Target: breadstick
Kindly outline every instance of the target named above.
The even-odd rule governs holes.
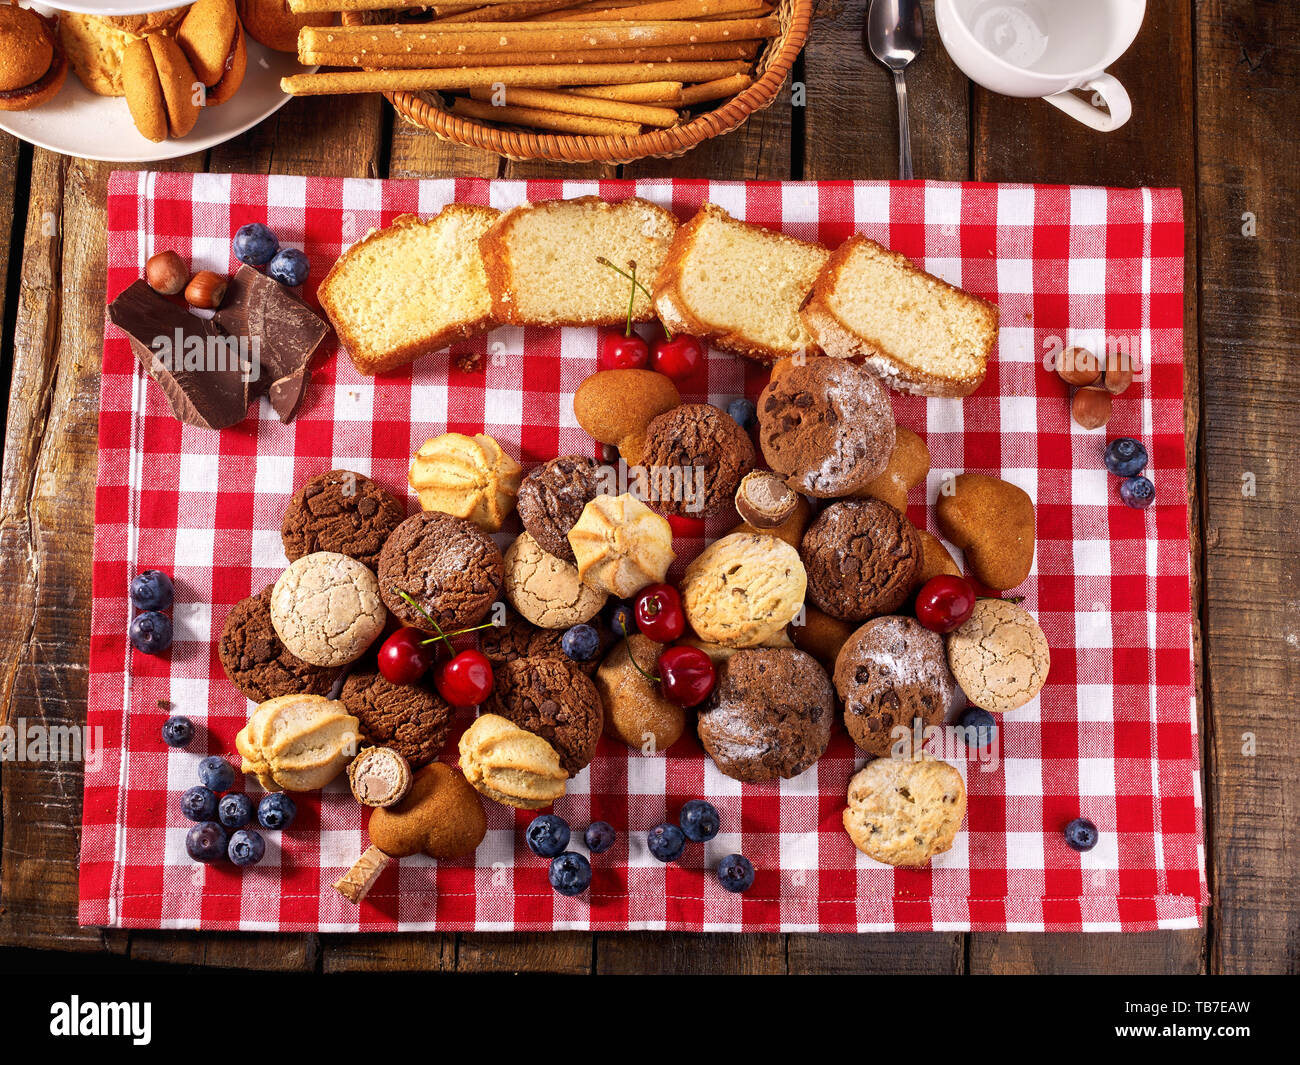
[[[515,66],[383,71],[339,71],[292,75],[281,79],[281,90],[294,96],[399,91],[443,91],[501,84],[506,85],[552,87],[587,84],[596,85],[629,84],[669,80],[685,82],[707,82],[747,71],[750,65],[743,61],[718,62],[649,63]]]
[[[708,101],[716,100],[735,95],[751,86],[754,79],[748,74],[740,73],[729,77],[684,87],[681,94],[680,104],[685,107]]]
[[[756,6],[755,0],[659,0],[659,2],[643,2],[625,7],[568,11],[558,14],[555,21],[576,21],[627,20],[644,21],[693,19],[697,20],[726,15],[731,12],[750,10]]]
[[[537,89],[504,87],[499,98],[495,89],[488,87],[472,88],[469,94],[472,99],[507,106],[518,106],[609,119],[665,128],[678,124],[681,118],[675,109],[587,97],[574,96],[564,93]]]
[[[584,86],[560,90],[573,95],[640,103],[675,105],[681,101],[682,83],[665,81],[639,84],[600,86]]]
[[[521,66],[564,64],[690,61],[712,61],[752,59],[756,51],[756,42],[724,42],[715,44],[557,51],[553,52],[529,51],[496,52],[492,57],[498,65]],[[356,67],[372,70],[417,69],[441,69],[466,66],[468,57],[461,53],[433,54],[403,54],[373,53],[364,48],[357,51],[299,52],[299,61],[305,65],[333,67]]]
[[[562,11],[575,7],[581,0],[524,0],[524,2],[503,2],[491,7],[476,7],[444,15],[440,14],[432,21],[438,24],[470,21],[485,22],[500,22],[511,21],[521,17],[528,18],[535,13]]]
[[[717,15],[701,16],[701,20],[706,22],[727,19],[745,19],[768,17],[774,9],[771,5],[751,5],[750,7],[738,10],[734,12]]]
[[[422,8],[426,7],[487,6],[503,3],[542,3],[546,0],[464,0],[463,4],[454,0],[447,0],[443,3],[430,4],[428,0],[288,0],[290,10],[297,14],[358,11],[394,10]]]
[[[573,24],[511,23],[457,23],[454,28],[364,27],[302,27],[298,40],[299,52],[353,52],[364,48],[373,53],[472,54],[522,50],[543,51],[606,47],[666,45],[746,40],[775,36],[781,30],[777,18],[707,22],[657,22],[632,24],[609,22]]]
[[[477,119],[584,135],[614,135],[631,136],[641,132],[640,126],[635,123],[617,121],[522,107],[506,106],[499,107],[463,97],[454,97],[451,108],[451,113]]]

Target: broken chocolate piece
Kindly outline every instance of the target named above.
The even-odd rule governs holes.
[[[274,279],[247,265],[242,265],[231,281],[223,304],[216,314],[217,323],[234,337],[247,338],[260,362],[260,374],[253,386],[252,395],[268,394],[269,401],[284,424],[294,417],[310,380],[310,366],[314,354],[329,330],[328,325],[305,304]]]
[[[163,391],[175,416],[183,422],[202,428],[222,430],[243,420],[248,411],[250,366],[247,351],[240,352],[239,343],[224,333],[214,321],[202,319],[153,290],[144,280],[138,280],[118,295],[108,308],[110,319],[127,334],[138,361]]]

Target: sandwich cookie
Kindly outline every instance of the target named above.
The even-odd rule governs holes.
[[[234,0],[198,0],[190,8],[177,32],[176,40],[189,62],[197,79],[206,89],[204,106],[215,106],[225,102],[237,91],[245,75],[247,59],[243,30],[238,17]]]
[[[46,103],[60,91],[67,75],[68,61],[54,30],[54,23],[29,10],[7,5],[0,7],[0,110],[23,111]]]

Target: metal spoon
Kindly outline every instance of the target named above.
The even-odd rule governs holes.
[[[900,179],[913,179],[906,83],[903,70],[917,57],[922,48],[924,33],[923,15],[919,0],[870,0],[864,26],[864,41],[875,58],[893,72],[898,104],[900,135],[899,139]]]

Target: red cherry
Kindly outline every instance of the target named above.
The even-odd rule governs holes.
[[[432,664],[434,656],[432,647],[422,644],[429,634],[412,627],[403,627],[387,638],[382,644],[378,654],[378,668],[385,679],[394,684],[411,684],[420,679]]]
[[[960,627],[972,615],[977,597],[974,587],[964,578],[941,574],[930,579],[922,587],[917,595],[916,606],[917,619],[925,628],[938,633],[948,633]]]
[[[490,661],[479,650],[465,650],[443,663],[435,673],[435,684],[442,697],[454,707],[466,707],[481,704],[493,691],[493,673]]]
[[[668,644],[681,637],[685,627],[685,620],[678,591],[669,584],[653,584],[642,590],[637,596],[635,602],[635,614],[638,627],[642,634],[659,643]]]
[[[667,376],[674,381],[679,382],[689,377],[703,358],[703,347],[695,337],[685,334],[679,334],[669,339],[665,338],[655,341],[650,358],[651,368]]]
[[[630,368],[644,368],[647,364],[649,356],[647,342],[637,334],[627,336],[621,333],[607,333],[602,335],[598,360],[598,368],[604,370]]]
[[[662,691],[665,698],[682,707],[696,706],[710,695],[715,685],[716,675],[712,661],[704,651],[692,646],[674,646],[665,650],[657,659]]]

